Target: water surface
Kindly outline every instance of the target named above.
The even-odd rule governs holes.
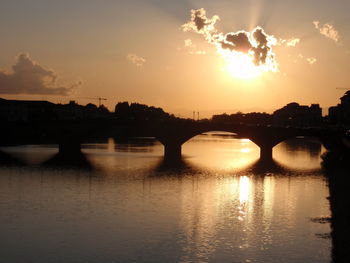
[[[183,146],[184,159],[181,165],[169,167],[162,162],[163,147],[158,142],[148,138],[142,138],[126,141],[110,140],[104,143],[84,144],[83,151],[91,164],[92,170],[77,168],[45,167],[39,164],[56,155],[58,149],[54,146],[22,146],[1,148],[6,152],[28,164],[24,166],[0,166],[0,262],[163,262],[318,262],[331,262],[331,239],[327,238],[330,232],[329,224],[315,223],[315,218],[329,217],[328,188],[320,167],[320,154],[325,151],[318,141],[311,139],[299,138],[282,143],[274,148],[275,163],[266,168],[258,164],[259,148],[248,140],[239,139],[227,134],[209,134],[196,137]]]

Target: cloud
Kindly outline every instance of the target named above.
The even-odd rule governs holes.
[[[319,21],[313,21],[313,23],[315,27],[320,33],[321,34],[328,38],[329,38],[335,41],[336,42],[338,42],[340,38],[340,34],[339,33],[332,24],[328,23],[324,24],[325,25],[321,26]]]
[[[296,60],[294,60],[294,63],[298,63],[296,62],[301,61],[305,62],[305,60],[308,64],[312,65],[316,63],[317,61],[318,60],[314,57],[305,57],[303,54],[299,53]]]
[[[52,70],[46,69],[31,59],[29,55],[23,53],[18,55],[16,63],[12,67],[12,71],[9,72],[0,70],[0,94],[29,94],[52,95],[69,95],[73,89],[80,85],[81,85],[81,81],[78,82],[69,87],[61,86],[57,85],[57,81],[58,77],[56,73]]]
[[[274,54],[269,51],[273,51],[271,46],[277,44],[271,42],[273,41],[277,41],[275,39],[271,39],[272,41],[268,38],[272,38],[266,34],[262,28],[258,27],[256,28],[255,28],[252,34],[253,35],[253,39],[255,40],[257,44],[252,49],[254,53],[254,61],[256,65],[265,64],[268,56],[270,56],[273,61],[274,59]]]
[[[307,62],[311,65],[312,65],[317,62],[317,59],[313,57],[308,57],[310,58],[306,58]]]
[[[129,54],[128,53],[127,58],[130,62],[134,64],[138,67],[144,66],[143,65],[146,61],[146,59],[135,54]]]
[[[277,44],[277,40],[272,36],[265,33],[264,29],[260,27],[257,27],[250,32],[242,30],[235,32],[230,32],[226,34],[218,32],[215,27],[215,23],[220,20],[219,16],[214,16],[211,18],[207,18],[205,9],[201,8],[196,10],[191,10],[191,17],[190,21],[182,25],[182,31],[191,31],[203,35],[208,43],[215,45],[219,53],[223,54],[228,51],[233,53],[237,52],[246,54],[251,57],[256,66],[262,66],[274,70],[277,68],[277,64],[275,60],[275,55],[271,47]]]
[[[254,64],[259,65],[265,64],[268,57],[272,57],[275,55],[271,52],[272,38],[267,35],[261,27],[257,27],[251,32],[247,32],[242,30],[235,33],[230,33],[226,34],[224,39],[221,43],[221,47],[225,49],[230,49],[231,51],[235,51],[243,53],[251,54],[254,58]]]
[[[202,8],[195,10],[191,10],[191,19],[188,23],[184,24],[181,26],[182,30],[186,32],[189,31],[193,31],[199,34],[200,34],[204,35],[206,39],[211,42],[211,41],[215,40],[211,38],[216,34],[215,24],[219,19],[220,18],[216,15],[209,19],[206,15],[206,10],[205,12],[204,8]]]
[[[280,39],[280,43],[286,45],[288,47],[294,47],[299,43],[300,43],[301,40],[298,38],[290,38],[292,39],[283,40],[285,39]]]
[[[299,42],[300,44],[300,39],[298,38],[294,38],[290,39],[286,41],[286,45],[289,47],[295,47]]]
[[[193,43],[191,39],[188,39],[184,40],[184,46],[185,50],[187,50],[189,54],[201,55],[205,55],[206,53],[206,51],[202,50],[198,50],[196,45],[194,44]]]
[[[239,31],[235,33],[230,33],[226,34],[224,39],[221,43],[222,48],[226,49],[235,50],[239,52],[247,53],[249,50],[253,48],[253,47],[249,39],[249,33],[244,31]]]

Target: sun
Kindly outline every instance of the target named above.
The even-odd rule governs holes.
[[[230,76],[231,76],[238,79],[247,80],[252,80],[262,75],[263,71],[260,67],[255,65],[252,58],[249,54],[238,52],[223,52],[226,54],[223,54],[226,62],[226,68]]]
[[[265,59],[264,63],[260,63],[257,65],[254,60],[254,52],[249,51],[247,52],[241,52],[232,50],[224,49],[219,47],[217,51],[224,59],[225,63],[225,67],[224,71],[226,71],[231,78],[247,81],[252,81],[260,77],[265,73],[272,72],[278,72],[278,65],[274,59],[269,57]]]
[[[227,69],[230,75],[236,78],[241,79],[247,80],[254,79],[258,77],[262,74],[262,72],[259,67],[254,64],[250,56],[246,54],[237,52],[232,52],[229,57],[226,58],[227,64]]]

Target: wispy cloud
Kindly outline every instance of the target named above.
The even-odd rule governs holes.
[[[300,43],[301,39],[300,38],[296,38],[284,39],[281,38],[279,39],[277,44],[281,46],[291,47],[295,47],[296,45]]]
[[[206,53],[206,51],[202,50],[198,50],[197,46],[193,43],[191,39],[187,39],[185,40],[184,41],[184,46],[185,50],[187,50],[189,54],[201,55],[205,55]]]
[[[315,27],[319,32],[321,34],[328,38],[333,40],[336,42],[338,42],[340,38],[340,35],[338,31],[333,25],[329,23],[325,23],[325,24],[321,26],[319,21],[313,21],[313,23]]]
[[[313,57],[308,57],[310,58],[306,58],[307,62],[311,65],[312,65],[317,62],[317,59]]]
[[[23,53],[18,55],[15,65],[13,65],[11,71],[0,71],[0,94],[29,94],[52,95],[67,95],[71,93],[73,89],[82,84],[80,81],[68,87],[66,86],[61,86],[57,84],[58,75],[52,70],[46,69],[31,59],[29,55]]]
[[[134,64],[138,67],[139,67],[143,66],[146,61],[146,59],[142,57],[135,54],[129,53],[127,56],[127,58],[130,62]]]
[[[316,63],[317,61],[318,60],[314,57],[306,57],[302,54],[301,53],[299,54],[298,55],[296,60],[294,60],[294,63],[298,63],[296,62],[301,61],[305,62],[305,61],[310,65],[312,65]]]
[[[291,47],[295,47],[299,42],[300,44],[300,39],[298,38],[290,38],[292,39],[285,40],[285,42],[286,46]]]

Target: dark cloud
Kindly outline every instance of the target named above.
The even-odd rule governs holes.
[[[252,44],[250,42],[249,37],[247,32],[243,31],[240,31],[236,33],[227,33],[223,42],[221,42],[222,48],[233,50],[241,52],[246,53],[252,48]]]
[[[211,24],[207,22],[208,19],[206,18],[205,13],[201,12],[201,10],[196,10],[194,16],[193,21],[198,31],[202,30],[206,25]]]
[[[58,86],[57,81],[58,76],[54,71],[47,69],[38,64],[30,58],[28,54],[19,54],[16,63],[12,67],[12,72],[0,71],[0,94],[29,94],[52,95],[68,95],[73,89],[81,84],[80,81],[74,84],[70,87]]]
[[[230,50],[248,54],[249,53],[253,55],[255,65],[262,65],[266,63],[268,56],[274,56],[270,53],[271,49],[268,36],[261,27],[256,27],[251,33],[244,31],[233,32],[226,34],[223,41],[221,41],[221,47],[225,49],[229,49]]]
[[[215,45],[219,51],[238,52],[249,55],[256,66],[266,66],[272,70],[277,70],[277,65],[272,47],[277,44],[277,39],[272,36],[265,33],[262,27],[257,27],[250,32],[242,30],[237,32],[230,32],[226,34],[218,32],[215,27],[215,24],[219,17],[214,15],[211,19],[207,18],[205,9],[201,8],[196,10],[191,10],[191,20],[182,26],[183,31],[192,31],[205,36],[208,43]],[[287,45],[294,46],[301,40],[299,39],[292,39],[291,44],[287,43]]]
[[[183,31],[193,31],[203,35],[207,38],[208,41],[211,41],[214,36],[216,30],[215,29],[215,24],[218,19],[219,21],[219,16],[213,16],[212,18],[208,18],[206,15],[206,11],[202,8],[195,10],[191,10],[191,20],[187,23],[183,25],[182,26]]]
[[[258,27],[252,33],[253,38],[256,42],[257,43],[256,47],[253,47],[254,55],[254,63],[257,65],[265,64],[266,62],[267,57],[269,54],[269,52],[271,49],[268,44],[268,37],[265,33],[262,28]]]
[[[266,46],[268,42],[267,38],[267,34],[265,34],[264,30],[262,28],[258,27],[256,28],[255,28],[252,35],[256,42],[257,42],[258,46]]]

